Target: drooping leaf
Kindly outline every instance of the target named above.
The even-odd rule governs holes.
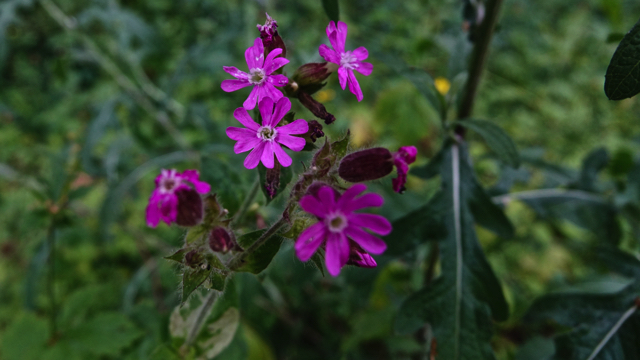
[[[164,257],[164,259],[171,260],[180,263],[182,263],[184,259],[185,255],[187,251],[186,249],[179,249],[173,254],[169,256]]]
[[[587,155],[583,161],[578,187],[582,190],[587,191],[595,191],[595,184],[598,173],[604,169],[609,162],[609,155],[605,148],[598,148]]]
[[[278,235],[274,235],[270,238],[255,251],[246,258],[244,264],[237,270],[257,274],[264,270],[269,264],[275,255],[277,253],[284,238]],[[242,248],[246,249],[254,243],[267,230],[260,230],[251,232],[238,237],[237,242]]]
[[[484,139],[491,150],[506,164],[514,168],[518,168],[520,165],[520,157],[517,149],[513,141],[505,131],[490,121],[474,119],[468,119],[466,120],[457,122],[457,124],[474,131],[480,135]]]
[[[640,92],[640,20],[623,38],[614,53],[606,72],[604,89],[607,96],[610,100],[620,100],[634,96]]]
[[[97,316],[81,324],[77,327],[67,332],[65,341],[69,342],[75,348],[97,357],[107,355],[116,356],[120,354],[122,350],[143,334],[126,316],[120,313],[107,313],[99,313]]]
[[[322,4],[325,11],[325,12],[331,21],[333,21],[337,23],[339,19],[339,7],[338,0],[322,0]]]
[[[184,302],[188,299],[189,295],[205,282],[210,275],[211,269],[207,268],[205,264],[194,268],[184,267],[183,277],[182,284],[182,302]]]
[[[485,257],[474,230],[474,218],[470,204],[474,196],[473,173],[467,161],[467,155],[464,147],[457,144],[447,144],[443,150],[441,172],[443,185],[441,194],[436,196],[432,201],[443,202],[439,204],[431,204],[437,208],[449,209],[442,219],[446,230],[446,237],[440,241],[440,252],[441,276],[432,283],[410,296],[402,305],[396,319],[396,329],[404,334],[415,331],[426,323],[430,324],[437,342],[438,356],[444,359],[460,360],[483,359],[495,359],[490,342],[492,334],[492,320],[503,321],[508,317],[508,307],[500,285]]]

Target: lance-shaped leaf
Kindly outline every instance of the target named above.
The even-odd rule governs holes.
[[[528,323],[544,323],[550,320],[561,326],[567,327],[571,330],[555,337],[556,352],[553,359],[562,360],[624,360],[640,358],[640,315],[638,311],[640,304],[640,285],[636,279],[640,279],[640,262],[634,257],[614,249],[601,249],[598,254],[611,269],[625,275],[634,277],[636,281],[619,292],[600,294],[574,293],[558,293],[545,296],[537,300],[530,309],[524,319]]]
[[[338,0],[322,0],[322,4],[325,11],[330,20],[335,22],[339,21],[339,7]]]
[[[468,163],[465,149],[457,144],[449,144],[443,149],[441,171],[443,186],[442,193],[433,200],[443,203],[432,205],[438,208],[446,208],[450,210],[441,218],[446,228],[446,237],[440,241],[440,250],[441,276],[421,290],[410,296],[402,305],[396,320],[396,330],[405,333],[413,332],[428,322],[433,329],[437,345],[438,358],[460,360],[494,359],[494,355],[489,341],[492,335],[492,320],[503,321],[508,317],[508,307],[500,285],[485,257],[474,230],[474,217],[470,204],[474,196],[473,173]]]
[[[490,121],[474,119],[468,119],[466,120],[457,122],[456,124],[469,129],[479,134],[484,139],[491,150],[506,164],[514,168],[518,168],[520,164],[520,157],[517,149],[513,141],[505,131]]]
[[[640,20],[623,38],[615,52],[607,69],[605,77],[605,93],[610,100],[620,100],[634,96],[640,92]]]
[[[243,264],[237,271],[243,271],[257,274],[264,270],[268,266],[280,247],[284,238],[278,235],[273,235],[263,244],[246,258]],[[247,249],[267,230],[259,230],[257,231],[251,232],[238,237],[237,242],[242,248]]]

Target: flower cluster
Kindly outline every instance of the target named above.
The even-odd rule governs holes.
[[[192,226],[201,221],[203,215],[202,202],[198,193],[202,194],[210,192],[210,184],[199,180],[199,174],[197,170],[186,170],[181,173],[174,169],[168,170],[163,169],[155,180],[156,189],[152,193],[146,211],[146,220],[149,227],[156,227],[160,220],[164,221],[168,226],[173,222],[186,226]],[[190,183],[194,186],[195,190],[187,184]]]

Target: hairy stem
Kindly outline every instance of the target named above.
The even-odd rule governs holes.
[[[282,217],[267,230],[249,247],[242,252],[238,254],[231,258],[227,264],[227,266],[230,270],[234,271],[241,267],[246,262],[246,258],[255,251],[267,241],[270,237],[274,235],[283,227],[288,223],[284,216]]]
[[[482,73],[488,53],[489,47],[503,0],[488,0],[486,8],[486,15],[481,24],[478,33],[477,41],[474,47],[470,61],[469,68],[469,75],[458,111],[458,119],[464,119],[471,116]]]
[[[196,319],[187,336],[185,343],[181,346],[180,351],[181,353],[186,355],[187,351],[193,344],[195,340],[201,329],[203,323],[205,319],[208,315],[216,300],[218,296],[219,292],[215,290],[211,290],[205,299],[205,301],[202,307],[198,313]]]
[[[231,221],[230,225],[236,224],[244,215],[251,204],[255,198],[258,192],[260,185],[260,180],[259,176],[252,185],[247,196],[236,213]]]

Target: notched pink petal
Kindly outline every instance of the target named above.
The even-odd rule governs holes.
[[[222,81],[221,86],[222,90],[226,92],[231,92],[247,87],[251,85],[248,80],[244,79],[240,80],[236,79],[228,79]]]
[[[257,131],[260,126],[252,119],[245,108],[237,108],[234,112],[233,114],[235,119],[237,120],[243,125],[247,128],[252,130]]]
[[[291,101],[286,97],[281,97],[277,102],[274,109],[272,119],[272,126],[276,126],[286,114],[290,111],[291,107]],[[281,131],[282,127],[277,130]]]
[[[344,259],[344,249],[343,243],[347,243],[346,239],[342,241],[342,234],[338,233],[330,233],[327,239],[326,244],[326,248],[325,263],[327,267],[328,272],[333,276],[339,275],[341,269],[346,263],[348,261],[348,244],[346,244],[347,248],[347,258]]]
[[[245,128],[232,127],[228,127],[226,130],[226,134],[230,139],[238,141],[251,138],[256,138],[256,130],[253,130]]]
[[[273,86],[277,86],[279,87],[287,85],[289,81],[287,77],[286,76],[281,74],[276,74],[278,75],[271,75],[267,76],[266,82],[271,85]],[[278,98],[282,97],[282,93]]]
[[[262,117],[262,125],[265,126],[271,126],[271,119],[273,111],[274,103],[274,101],[269,97],[262,97],[258,105],[259,110]]]
[[[366,185],[362,184],[355,184],[348,189],[341,195],[336,204],[337,208],[342,209],[345,205],[349,203],[357,196],[363,192],[367,189]]]
[[[304,262],[308,261],[311,257],[317,250],[321,244],[324,240],[325,236],[325,229],[323,223],[319,222],[309,227],[302,232],[298,238],[295,243],[295,248],[296,254],[299,259]]]
[[[347,70],[349,78],[349,90],[355,95],[356,95],[357,100],[360,101],[363,99],[363,95],[362,91],[353,71],[354,70]]]
[[[331,187],[327,186],[323,186],[318,192],[318,197],[320,201],[324,204],[327,210],[332,211],[335,209],[335,192]]]
[[[370,229],[371,231],[383,236],[388,235],[392,231],[392,227],[390,222],[384,217],[380,215],[375,214],[357,213],[353,213],[349,215],[348,220],[349,224],[366,228]]]
[[[258,100],[260,89],[261,91],[260,86],[254,86],[251,92],[248,97],[243,104],[243,107],[248,110],[250,110],[254,109]]]
[[[309,131],[309,126],[306,120],[302,119],[297,119],[291,123],[277,128],[278,132],[282,134],[304,134]]]
[[[267,168],[272,169],[274,166],[274,155],[273,142],[265,142],[264,151],[263,149],[261,160],[263,165]]]
[[[245,52],[245,59],[247,63],[249,70],[256,68],[262,68],[264,63],[264,49],[262,41],[259,37],[254,40],[254,45],[248,48]]]
[[[347,69],[343,67],[341,67],[338,69],[338,73],[339,81],[340,85],[343,90],[346,88],[347,83],[349,75]]]
[[[311,195],[306,195],[301,199],[299,203],[301,208],[306,212],[310,213],[316,216],[321,219],[322,219],[327,215],[328,211],[323,203],[322,203],[315,197]]]
[[[359,47],[352,51],[352,54],[357,60],[362,61],[368,58],[368,50],[364,47]]]
[[[375,255],[382,254],[386,250],[387,246],[385,242],[379,238],[375,236],[370,234],[363,230],[355,226],[350,226],[345,229],[345,234],[351,238],[355,242],[359,245],[366,251]]]
[[[149,203],[146,209],[146,219],[147,225],[153,228],[155,228],[158,224],[160,220],[160,214],[157,201],[152,200],[154,195],[152,195],[152,199],[150,199]]]
[[[304,147],[307,141],[303,138],[298,137],[285,134],[278,133],[276,137],[276,141],[282,145],[283,145],[294,151],[301,151]]]
[[[282,148],[278,143],[274,142],[273,143],[273,149],[279,163],[284,167],[289,167],[292,163],[292,159]]]
[[[265,147],[265,142],[260,142],[251,152],[247,157],[244,162],[244,166],[248,169],[252,169],[256,167],[260,161],[263,152]]]
[[[234,146],[234,151],[237,155],[238,154],[248,151],[254,148],[259,145],[260,145],[261,141],[262,140],[256,137],[251,137],[253,138],[245,138],[238,141]]]
[[[234,77],[238,79],[245,80],[247,80],[249,76],[248,74],[242,71],[241,71],[235,67],[227,66],[223,66],[223,70],[228,73]]]
[[[340,64],[340,55],[335,51],[331,49],[330,49],[327,45],[323,44],[319,46],[319,52],[320,56],[324,58],[325,61],[337,64]]]
[[[273,73],[275,71],[289,63],[289,60],[285,58],[279,57],[280,58],[273,59],[269,64],[265,64],[265,69],[264,67],[265,74],[269,75]]]
[[[372,193],[368,193],[363,195],[360,197],[348,202],[343,205],[342,210],[343,212],[347,213],[364,208],[371,207],[379,207],[383,205],[384,199],[380,195]]]
[[[362,74],[362,75],[367,76],[371,74],[373,69],[373,65],[371,63],[363,62],[358,62],[356,67],[353,70],[357,71]]]
[[[194,185],[195,190],[199,193],[203,194],[204,193],[208,193],[212,187],[207,183],[199,180],[199,173],[197,170],[189,169],[191,170],[186,170],[183,172],[183,176]],[[178,190],[177,188],[176,191]]]

